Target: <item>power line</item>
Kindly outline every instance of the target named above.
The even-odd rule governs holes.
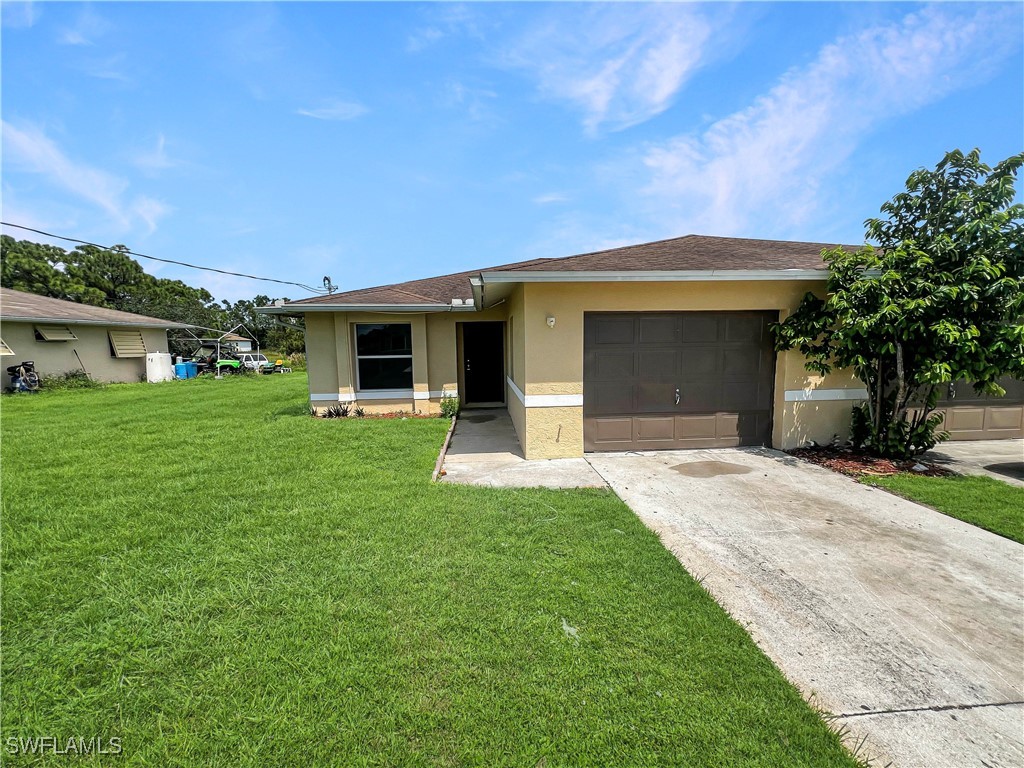
[[[29,227],[8,222],[0,221],[0,225],[17,228],[60,240],[96,247],[154,261],[182,266],[194,269],[255,280],[295,286],[314,294],[324,294],[330,292],[323,289],[314,288],[297,282],[262,277],[215,268],[191,264],[185,262],[155,257],[135,252],[123,246],[110,247],[87,241],[55,234]]]

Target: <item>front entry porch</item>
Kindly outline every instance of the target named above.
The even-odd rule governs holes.
[[[575,458],[526,461],[508,411],[504,408],[478,408],[464,411],[459,415],[444,462],[441,482],[499,487],[545,487],[550,488],[607,487],[604,481],[584,458]]]

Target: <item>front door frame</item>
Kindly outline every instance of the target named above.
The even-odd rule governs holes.
[[[506,324],[504,320],[489,320],[485,321],[460,321],[456,323],[457,361],[458,373],[457,382],[461,408],[485,408],[504,407],[506,403],[506,388],[505,384],[506,376]],[[467,391],[465,379],[465,353],[464,326],[473,323],[493,323],[501,326],[501,383],[500,389],[502,396],[501,401],[472,402],[467,400]]]

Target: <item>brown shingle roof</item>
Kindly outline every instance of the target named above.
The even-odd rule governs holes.
[[[142,315],[52,298],[6,288],[0,288],[0,320],[9,321],[52,321],[70,324],[114,325],[137,327],[183,328],[188,326],[183,324]]]
[[[472,296],[470,277],[490,272],[668,271],[825,269],[820,253],[834,244],[765,240],[689,235],[682,237],[559,258],[544,258],[442,276],[294,301],[288,304],[355,304],[378,305],[413,304],[448,304],[454,298],[468,298]]]
[[[615,248],[556,259],[548,259],[536,266],[513,265],[496,268],[492,271],[665,271],[825,269],[820,252],[837,244],[811,243],[689,235],[682,237],[642,244]]]

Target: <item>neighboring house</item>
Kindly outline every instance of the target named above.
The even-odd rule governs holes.
[[[794,311],[807,291],[824,292],[828,274],[820,254],[825,244],[694,236],[553,259],[539,259],[438,277],[299,300],[258,311],[305,317],[310,399],[315,407],[349,401],[371,411],[415,410],[436,413],[443,393],[458,394],[464,406],[507,406],[527,458],[574,457],[586,451],[766,445],[784,449],[848,434],[851,405],[867,396],[862,384],[845,370],[822,378],[807,371],[799,351],[775,353],[768,325]],[[1024,386],[999,402],[983,401],[964,406],[961,435],[971,437],[1024,437]]]
[[[168,351],[167,329],[187,327],[182,324],[141,315],[51,298],[0,287],[0,350],[5,367],[26,360],[33,360],[40,375],[51,375],[83,370],[96,380],[112,382],[137,382],[145,378],[147,353]]]

